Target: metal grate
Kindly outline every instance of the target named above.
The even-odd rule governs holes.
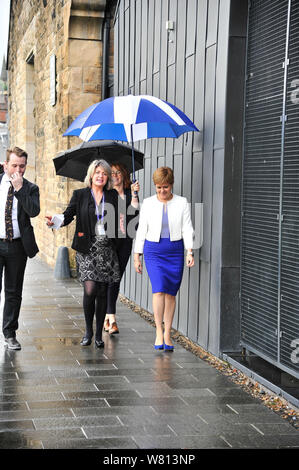
[[[294,86],[297,76],[299,80],[298,45],[299,35],[298,0],[252,0],[249,10],[248,43],[247,54],[247,75],[245,105],[244,153],[242,195],[241,287],[241,343],[276,364],[281,364],[294,371],[298,370],[297,365],[291,361],[292,350],[290,345],[294,339],[299,338],[299,237],[299,155],[298,134],[299,124],[298,113],[299,105],[291,101],[295,94]],[[290,64],[285,60],[289,45]],[[285,121],[285,109],[288,117]]]
[[[299,353],[297,364],[293,358],[295,349],[299,346],[299,1],[292,1],[290,20],[290,26],[288,56],[289,61],[287,75],[286,124],[285,122],[284,145],[283,174],[282,207],[283,218],[282,225],[281,275],[280,332],[281,336],[280,343],[280,362],[299,372]]]

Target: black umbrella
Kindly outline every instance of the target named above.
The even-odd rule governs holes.
[[[110,165],[117,162],[123,163],[131,174],[133,172],[132,163],[132,148],[131,146],[108,140],[100,140],[85,142],[77,146],[60,153],[53,160],[56,172],[57,175],[64,176],[83,182],[85,178],[89,164],[96,159],[105,159]],[[135,169],[139,170],[143,168],[143,153],[136,150],[134,150]]]

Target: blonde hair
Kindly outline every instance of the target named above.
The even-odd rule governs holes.
[[[167,167],[160,167],[155,170],[153,174],[153,181],[155,185],[158,184],[168,184],[173,185],[174,181],[174,176],[173,171],[171,168]]]
[[[111,168],[107,161],[100,159],[101,160],[96,160],[92,161],[88,168],[86,176],[84,182],[85,186],[90,187],[91,187],[92,183],[92,178],[97,167],[101,166],[107,174],[108,176],[108,180],[104,188],[109,190],[112,188],[111,173]]]

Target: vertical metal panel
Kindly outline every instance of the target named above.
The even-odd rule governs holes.
[[[141,299],[142,285],[143,275],[145,274],[141,275],[136,273],[135,276],[136,280],[135,291],[135,298],[132,299],[136,302],[136,304],[141,306]],[[140,184],[140,191],[139,196],[141,204],[144,198],[144,169],[139,171],[137,177]],[[143,269],[145,272],[145,267],[143,262]]]
[[[167,45],[168,47],[167,62],[168,67],[176,62],[176,57],[177,41],[181,42],[180,41],[181,37],[179,35],[178,26],[179,16],[177,16],[177,10],[180,10],[181,2],[180,0],[169,0],[169,14],[167,20],[173,21],[174,25],[174,29],[172,31],[168,31],[168,36]],[[162,23],[162,27],[166,28],[166,23]]]
[[[160,47],[161,51],[160,56],[161,57],[160,64],[160,83],[159,98],[166,100],[167,98],[167,65],[168,43],[168,37],[165,25],[168,18],[168,6],[169,0],[162,0],[161,34],[161,42]],[[160,138],[158,145],[158,155],[165,155],[165,139]]]
[[[189,286],[190,268],[185,267],[181,285],[180,290],[184,295],[180,295],[179,304],[179,310],[180,314],[179,315],[178,330],[187,336],[188,329],[189,297]]]
[[[129,54],[131,53],[130,48],[126,47],[124,49],[123,47],[124,55],[124,95],[128,94],[129,82]],[[125,24],[124,31],[124,38],[125,44],[129,44],[130,42],[130,10],[126,8],[125,12],[125,16],[124,20]]]
[[[205,70],[206,48],[205,49],[206,41],[207,22],[208,6],[208,0],[198,0],[197,17],[196,43],[195,62],[195,76],[196,78],[195,82],[194,103],[194,120],[201,131],[203,131],[204,121],[205,91]],[[194,134],[193,147],[194,151],[202,150],[202,142],[203,132]]]
[[[163,25],[161,22],[161,4],[162,0],[155,0],[155,4],[154,31],[154,56],[153,73],[156,74],[160,69],[160,60],[161,42],[160,44],[161,38],[161,27],[162,29]],[[154,96],[158,96],[157,94]]]
[[[187,28],[186,51],[186,57],[187,57],[194,54],[195,52],[196,41],[197,11],[197,0],[188,0],[187,5]]]
[[[217,40],[218,26],[219,0],[209,0],[208,5],[208,20],[207,39],[206,46],[207,48],[215,44],[216,44]],[[219,3],[228,3],[229,2],[222,2]]]
[[[141,15],[141,26],[142,24],[141,31],[141,63],[140,80],[142,80],[146,79],[147,69],[147,42],[148,20],[148,0],[142,0],[141,7],[142,14]]]
[[[219,26],[217,38],[217,53],[216,76],[215,105],[215,125],[214,148],[224,148],[226,125],[225,127],[226,111],[226,88],[222,86],[222,82],[226,83],[227,79],[227,68],[228,48],[229,28],[230,6],[230,2],[224,1],[226,2],[220,2],[219,9],[219,16],[221,19]]]
[[[147,94],[152,95],[153,93],[153,62],[154,40],[154,19],[155,17],[154,12],[154,2],[150,2],[150,6],[148,12],[148,32],[147,55]]]
[[[173,192],[176,194],[181,194],[182,184],[182,154],[180,155],[174,155],[173,162],[173,167],[175,178],[173,188]],[[174,318],[174,328],[178,328],[179,322],[180,310],[179,312],[180,300],[181,292],[179,291],[177,296],[177,300],[175,313]],[[180,314],[184,315],[184,312]]]
[[[117,92],[118,94],[119,86],[119,21],[118,16],[117,16],[114,27],[114,88]]]
[[[210,295],[211,299],[210,306],[209,331],[208,346],[208,350],[214,354],[219,355],[220,318],[221,266],[222,257],[221,254],[221,249],[223,209],[223,200],[222,202],[223,186],[224,160],[224,149],[219,149],[214,152],[213,190],[212,201],[213,201],[212,220],[212,225],[211,250]]]
[[[119,55],[118,56],[119,63],[118,64],[118,73],[119,77],[118,86],[118,90],[119,94],[123,94],[124,88],[124,50],[123,46],[124,40],[124,4],[122,1],[120,4],[118,16],[119,29],[118,32]]]
[[[209,325],[210,296],[210,272],[211,268],[209,262],[205,262],[201,260],[200,267],[200,280],[199,287],[200,285],[199,298],[199,308],[198,331],[198,337],[197,341],[203,348],[208,349]]]
[[[177,38],[178,36],[177,44],[176,67],[176,75],[175,79],[177,84],[175,93],[175,102],[176,106],[180,109],[185,110],[184,106],[185,90],[185,58],[186,36],[186,11],[187,9],[186,2],[179,1],[179,12],[177,20]],[[182,153],[183,142],[184,136],[175,139],[174,146],[174,153],[178,154]]]
[[[211,225],[212,204],[213,162],[214,134],[215,108],[214,110],[215,94],[215,76],[217,49],[216,45],[215,45],[208,48],[206,52],[206,70],[205,117],[205,144],[203,158],[203,172],[204,176],[203,187],[204,214],[203,231],[203,246],[201,250],[201,260],[210,261]]]
[[[175,64],[174,64],[168,67],[168,73],[167,77],[168,81],[167,86],[167,99],[170,103],[174,103],[175,101],[176,69]],[[174,139],[166,139],[166,148],[164,148],[165,156],[165,164],[171,168],[173,168],[173,163],[174,143]]]
[[[135,47],[135,93],[136,95],[140,94],[140,66],[141,44],[141,39],[140,41],[141,35],[141,0],[136,0],[135,27],[136,32]]]
[[[199,291],[200,279],[200,264],[199,251],[196,249],[194,253],[195,265],[190,271],[189,302],[188,334],[188,336],[194,341],[198,341],[199,304],[199,299],[200,295]],[[192,175],[191,180],[192,194],[191,198],[192,202],[191,210],[193,223],[195,220],[195,204],[201,200],[202,189],[201,186],[201,179],[198,179],[198,175],[202,175],[202,153],[197,152],[193,154],[192,167]],[[196,224],[194,224],[195,233],[198,229]]]
[[[130,3],[130,11],[129,9],[130,21],[129,25],[130,33],[130,37],[129,58],[129,84],[130,88],[134,87],[135,73],[135,59],[135,46],[136,40],[135,42],[136,35],[135,37],[136,32],[135,25],[135,0],[131,0]]]
[[[192,152],[193,144],[193,133],[188,134],[184,137],[183,154],[183,193],[187,198],[189,202],[191,202],[192,190],[192,186],[190,183],[192,180],[192,166],[193,156]],[[194,104],[193,100],[194,94],[194,64],[195,56],[190,56],[186,59],[185,66],[186,73],[185,92],[185,111],[189,118],[193,120],[193,111]]]

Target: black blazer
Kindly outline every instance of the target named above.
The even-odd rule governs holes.
[[[23,185],[21,189],[13,194],[18,199],[18,221],[22,244],[26,253],[29,258],[33,258],[39,250],[37,246],[33,229],[30,219],[32,217],[36,217],[40,212],[40,205],[39,190],[38,186],[28,181],[27,179],[23,178]],[[0,183],[1,183],[3,175],[2,173],[0,176]]]
[[[95,208],[95,203],[91,193],[91,188],[87,187],[82,189],[75,190],[68,206],[63,213],[64,217],[64,226],[69,225],[76,215],[76,225],[75,232],[72,244],[72,248],[77,251],[84,253],[88,253],[92,243],[92,239],[95,235],[95,226],[97,222],[97,218]],[[104,190],[105,202],[104,221],[104,225],[107,236],[111,239],[112,243],[115,244],[115,240],[118,236],[118,194],[116,190],[112,189],[113,190]]]

